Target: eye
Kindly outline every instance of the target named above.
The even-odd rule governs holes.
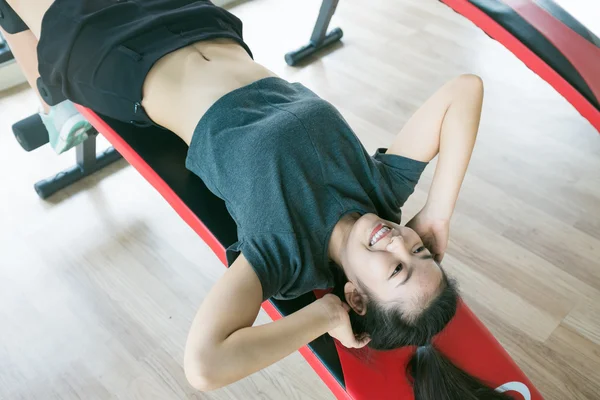
[[[395,269],[390,277],[391,278],[398,274],[398,273],[402,271],[403,267],[402,263],[401,265],[400,263]]]
[[[412,252],[415,254],[417,254],[422,252],[426,250],[427,249],[423,246],[421,246]]]

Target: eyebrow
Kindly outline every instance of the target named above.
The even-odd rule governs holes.
[[[411,265],[411,267],[405,279],[397,284],[396,287],[396,288],[402,285],[403,285],[411,278],[414,267],[414,266]],[[424,255],[417,258],[424,260],[433,259],[433,256],[431,255]]]

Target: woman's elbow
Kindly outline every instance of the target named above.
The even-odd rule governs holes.
[[[219,375],[217,371],[217,366],[213,363],[202,360],[198,358],[191,360],[186,358],[184,365],[184,370],[186,378],[189,384],[195,389],[202,392],[206,392],[218,389],[226,385],[219,379]]]
[[[224,385],[220,385],[206,376],[185,374],[189,384],[196,390],[202,392],[207,392],[215,390],[220,388]]]
[[[482,79],[480,76],[473,74],[463,74],[458,77],[457,80],[462,87],[468,89],[466,90],[471,90],[483,94],[484,88],[484,84]]]

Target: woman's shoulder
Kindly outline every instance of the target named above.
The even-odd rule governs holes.
[[[263,287],[263,293],[268,297],[274,296],[281,299],[296,297],[312,289],[328,287],[332,279],[319,265],[319,255],[322,250],[315,247],[315,242],[307,235],[292,231],[276,231],[268,232],[262,231],[244,234],[232,245],[226,250],[228,265],[232,264],[240,254],[243,254],[256,273]]]

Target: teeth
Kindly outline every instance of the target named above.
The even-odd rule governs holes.
[[[370,245],[374,245],[381,237],[382,236],[390,230],[391,228],[384,226],[376,233],[371,241]]]

